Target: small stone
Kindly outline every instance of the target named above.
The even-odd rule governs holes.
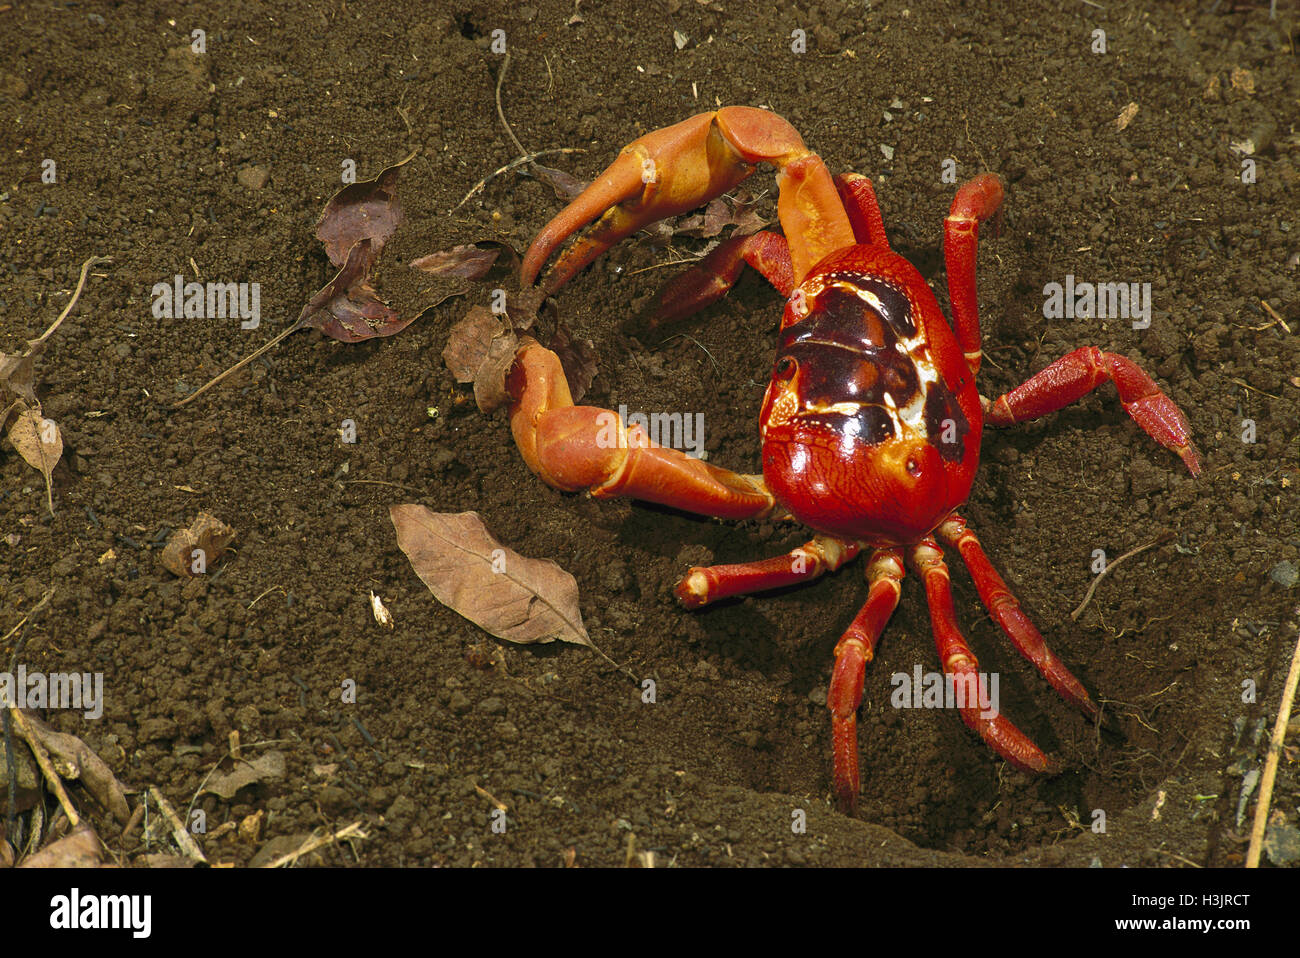
[[[884,158],[888,161],[892,161],[895,154],[895,148],[886,144],[880,144],[880,149]]]
[[[490,715],[497,715],[506,713],[506,706],[502,699],[495,697],[490,697],[479,701],[478,710]]]
[[[253,165],[241,168],[237,174],[237,179],[240,184],[249,189],[256,190],[262,189],[268,182],[270,173],[268,167]]]
[[[459,715],[468,712],[471,706],[471,703],[468,697],[460,690],[455,690],[449,698],[448,706],[452,712]]]
[[[1269,575],[1273,581],[1284,588],[1291,589],[1300,581],[1300,570],[1295,563],[1288,560],[1283,560],[1274,565],[1271,569]]]

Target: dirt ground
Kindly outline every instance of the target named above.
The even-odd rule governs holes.
[[[27,3],[0,7],[0,349],[15,353],[67,304],[85,258],[108,255],[40,361],[37,393],[65,441],[48,514],[43,479],[5,443],[0,456],[0,635],[8,634],[51,587],[55,596],[27,627],[21,659],[29,670],[103,672],[104,716],[50,711],[54,726],[85,738],[126,785],[205,812],[207,858],[246,866],[296,848],[309,833],[361,822],[368,836],[312,855],[329,865],[613,866],[651,850],[657,865],[1239,865],[1254,803],[1238,808],[1244,779],[1261,765],[1296,633],[1297,469],[1300,40],[1294,3],[1270,21],[1266,4],[817,2],[752,13],[739,3],[668,0],[666,16],[636,3],[240,3],[174,18],[149,4]],[[1053,777],[1015,772],[947,710],[892,708],[890,674],[938,668],[923,591],[912,575],[867,676],[860,726],[863,797],[855,818],[831,805],[827,688],[834,645],[865,597],[860,563],[808,586],[688,613],[671,593],[687,566],[777,556],[808,536],[790,524],[710,521],[643,504],[555,492],[527,471],[501,414],[483,415],[441,360],[451,325],[489,297],[485,287],[448,300],[397,336],[353,345],[299,332],[224,386],[175,411],[168,406],[281,331],[333,273],[312,230],[348,159],[363,179],[415,152],[398,188],[407,219],[386,251],[380,289],[399,289],[411,258],[461,243],[500,238],[520,250],[563,203],[520,167],[456,208],[475,183],[520,155],[496,112],[500,29],[511,59],[500,106],[525,150],[583,149],[542,161],[589,179],[635,136],[719,105],[767,106],[789,119],[832,168],[873,177],[891,240],[948,302],[940,252],[950,158],[960,179],[992,169],[1008,184],[1002,233],[980,243],[978,275],[986,355],[980,391],[995,397],[1081,344],[1137,360],[1188,414],[1206,466],[1198,480],[1132,424],[1109,385],[1043,421],[985,433],[981,471],[964,512],[1053,648],[1104,706],[1114,731],[1098,730],[1054,693],[984,614],[968,575],[952,557],[957,611],[983,670],[1000,673],[1002,710],[1063,765]],[[626,241],[558,293],[558,314],[594,347],[599,369],[586,403],[704,415],[709,462],[758,472],[758,414],[774,350],[781,298],[750,272],[727,298],[657,345],[627,335],[626,321],[704,240],[675,238],[672,247]],[[576,577],[591,638],[620,668],[580,646],[501,644],[433,599],[397,548],[388,507],[405,502],[481,514],[491,532],[522,555],[553,558]],[[174,279],[260,284],[261,321],[154,318],[152,287]],[[1151,284],[1151,320],[1044,318],[1044,288],[1067,279]],[[233,551],[205,575],[181,581],[159,564],[161,543],[204,511],[237,528]],[[249,758],[279,750],[285,769],[226,798],[199,791],[210,773],[228,773],[232,730]],[[129,836],[73,789],[118,860],[138,864],[164,840]],[[1294,750],[1284,754],[1274,801],[1277,836],[1293,835],[1300,812]],[[1173,533],[1107,575],[1076,622],[1096,549],[1114,557]],[[773,218],[774,180],[762,169],[750,182]],[[396,618],[391,632],[371,618],[371,590]],[[1255,182],[1243,183],[1243,141],[1255,138]],[[505,833],[492,830],[495,801],[507,806]]]

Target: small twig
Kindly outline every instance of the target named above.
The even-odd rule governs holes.
[[[48,754],[38,737],[33,734],[21,710],[14,706],[10,706],[9,711],[17,727],[19,733],[31,749],[41,770],[50,786],[57,796],[59,803],[74,829],[80,824],[80,818],[71,803],[60,777],[51,764]]]
[[[248,356],[222,372],[202,386],[179,401],[173,404],[170,408],[177,409],[187,404],[271,349],[288,336],[305,327],[301,321],[296,321],[271,340]]]
[[[508,810],[508,806],[502,801],[494,796],[477,784],[474,786],[476,793],[488,801],[497,809],[504,812]]]
[[[1162,849],[1152,849],[1157,854],[1162,854],[1167,856],[1194,868],[1202,868],[1201,865],[1182,856]]]
[[[1280,324],[1287,333],[1291,334],[1291,329],[1285,321],[1266,300],[1260,300],[1261,304],[1264,309],[1273,319],[1273,323],[1268,324],[1268,326],[1259,327],[1259,329],[1269,328],[1273,325]]]
[[[149,792],[172,827],[172,835],[186,856],[194,860],[206,863],[207,859],[184,825],[172,806],[163,794],[159,791],[155,785],[150,785]]]
[[[586,150],[579,148],[556,148],[539,151],[534,153],[521,156],[491,173],[478,182],[453,209],[453,213],[459,209],[485,187],[490,181],[498,176],[511,171],[526,163],[530,164],[537,158],[554,154],[564,154],[585,153]]]
[[[504,57],[496,86],[495,97],[497,113],[508,135],[518,150],[520,154],[526,154],[530,151],[525,149],[514,133],[504,114],[501,101],[501,92],[510,62],[510,54],[506,53]]]
[[[1070,615],[1071,621],[1076,621],[1090,602],[1098,586],[1104,577],[1114,568],[1127,559],[1151,548],[1160,545],[1174,537],[1174,533],[1170,531],[1148,543],[1135,548],[1117,558],[1113,562],[1108,562],[1102,572],[1097,575],[1092,582],[1079,606]]]
[[[55,587],[51,587],[28,613],[24,615],[14,627],[0,639],[0,644],[4,644],[34,615],[47,604],[56,591]]]
[[[278,584],[266,590],[253,600],[246,608],[246,609],[250,610],[260,599],[265,597],[278,589],[283,592],[285,588],[281,585]]]
[[[37,339],[29,342],[29,347],[35,347],[43,343],[59,326],[70,313],[75,306],[84,287],[89,270],[94,266],[112,262],[111,257],[92,256],[83,263],[78,284],[71,299],[62,312],[50,327]]]
[[[716,360],[706,347],[697,340],[685,334],[677,334],[664,340],[660,345],[665,345],[674,339],[683,338],[699,347],[712,362],[717,372],[721,375],[722,371]]]
[[[370,836],[361,830],[361,821],[357,821],[329,835],[311,839],[303,844],[300,848],[277,859],[263,866],[267,868],[276,868],[295,862],[301,857],[325,845],[332,844],[344,838],[353,838],[366,839]]]
[[[1300,678],[1300,634],[1298,634],[1296,647],[1291,660],[1290,666],[1261,779],[1246,864],[1247,868],[1258,868],[1267,822],[1267,817],[1277,769],[1291,712]]]
[[[1246,389],[1260,394],[1276,400],[1282,398],[1269,393],[1252,386],[1247,382],[1239,378],[1232,377],[1229,381],[1233,383],[1241,386]]]

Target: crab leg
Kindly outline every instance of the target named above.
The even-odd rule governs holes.
[[[761,518],[783,513],[759,476],[743,476],[708,464],[652,442],[641,426],[626,427],[615,412],[603,408],[574,405],[563,369],[557,355],[526,336],[521,341],[506,381],[512,432],[525,462],[545,483],[567,492],[588,488],[595,497],[623,495],[721,518]]]
[[[995,705],[987,700],[979,683],[978,662],[959,631],[954,612],[949,573],[940,548],[932,537],[927,537],[913,548],[913,559],[924,580],[937,649],[944,671],[955,684],[961,717],[997,753],[1018,768],[1038,772],[1050,771],[1054,766],[1046,755],[1019,729],[999,713]]]
[[[814,579],[827,572],[835,571],[858,554],[861,546],[853,542],[820,535],[784,556],[746,563],[691,568],[675,587],[675,594],[685,607],[695,608],[729,597],[784,587]]]
[[[683,319],[723,297],[737,282],[746,263],[757,270],[786,298],[790,295],[794,286],[790,249],[784,237],[774,233],[760,232],[748,236],[731,238],[721,243],[699,262],[665,284],[647,309],[645,315],[651,328]]]
[[[760,272],[783,296],[788,297],[794,288],[794,276],[790,250],[785,238],[774,233],[761,232],[748,236],[731,238],[721,243],[702,260],[667,283],[659,292],[644,315],[651,329],[688,316],[723,297],[736,283],[746,263]],[[878,203],[869,178],[850,173],[835,176],[834,183],[857,242],[889,248]]]
[[[797,131],[788,122],[773,113],[749,107],[726,107],[647,134],[626,146],[614,162],[538,234],[522,262],[522,282],[526,286],[534,282],[543,264],[565,239],[598,217],[597,223],[562,254],[543,285],[550,294],[615,243],[655,221],[689,211],[726,192],[752,173],[757,163],[768,162],[778,167],[778,215],[789,243],[795,282],[802,280],[816,260],[854,241],[853,232],[828,170],[817,155],[808,151]]]
[[[873,659],[875,646],[888,620],[898,605],[904,571],[902,553],[897,548],[877,549],[868,563],[866,573],[869,584],[868,598],[836,646],[834,668],[827,698],[832,720],[833,778],[838,804],[848,814],[855,808],[860,787],[856,712],[861,702],[866,665]]]
[[[1064,697],[1091,717],[1098,715],[1098,709],[1082,685],[1047,646],[1041,634],[1024,612],[1004,581],[994,569],[976,536],[968,529],[964,518],[954,515],[939,526],[938,535],[942,541],[957,548],[971,575],[983,604],[1022,655],[1031,661],[1048,682]]]
[[[1180,456],[1193,476],[1200,475],[1199,454],[1191,438],[1191,427],[1182,411],[1137,364],[1125,357],[1090,346],[1077,349],[1056,361],[1010,392],[991,402],[985,401],[985,422],[992,425],[1004,426],[1040,417],[1069,405],[1108,380],[1114,381],[1125,411],[1157,442]]]
[[[959,186],[945,222],[944,250],[951,306],[956,333],[971,372],[978,372],[982,356],[981,332],[979,323],[975,268],[979,223],[998,213],[1003,196],[1001,181],[995,174],[984,173]]]
[[[835,177],[835,184],[845,207],[858,244],[875,245],[890,248],[885,231],[883,219],[870,179],[859,174],[847,173]]]

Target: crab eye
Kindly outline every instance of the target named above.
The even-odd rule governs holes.
[[[784,380],[788,380],[792,378],[797,367],[797,362],[792,358],[787,356],[779,359],[775,366],[774,374],[777,379]]]

